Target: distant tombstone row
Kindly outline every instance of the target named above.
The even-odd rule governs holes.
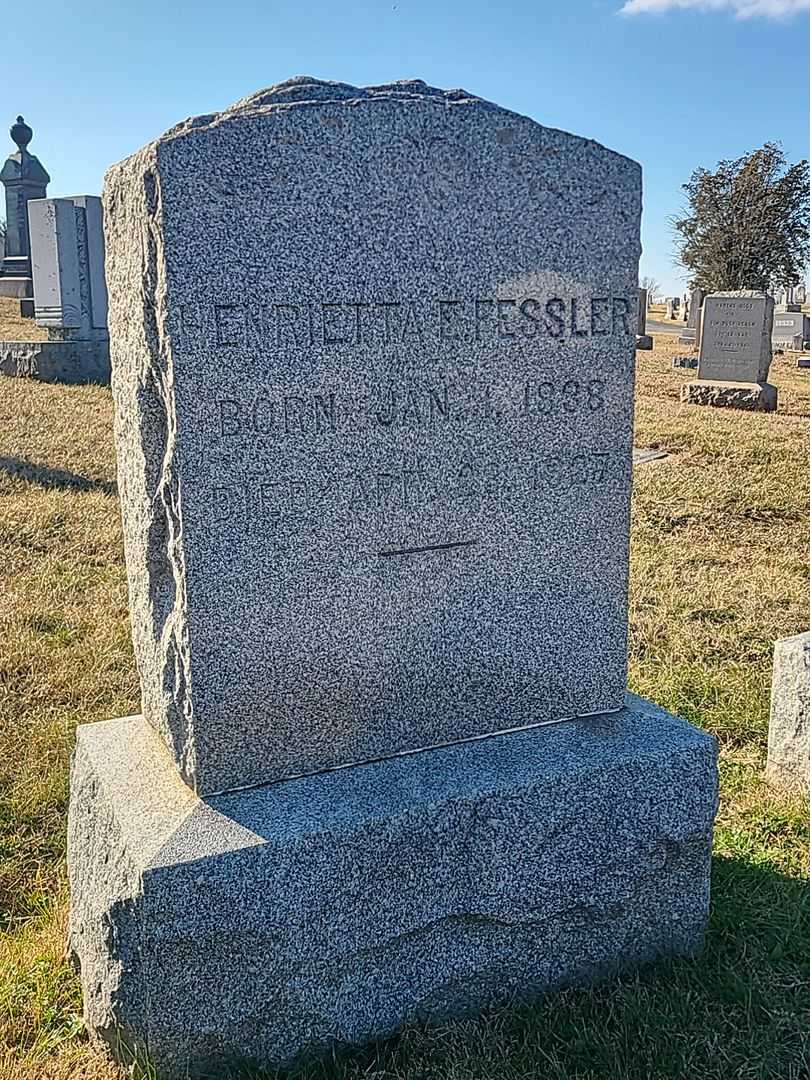
[[[775,303],[778,311],[793,312],[799,312],[801,308],[807,301],[807,292],[805,284],[787,287],[781,287],[775,290],[774,297]]]
[[[110,374],[104,246],[101,201],[97,196],[85,195],[54,199],[44,198],[45,184],[36,187],[29,179],[36,172],[24,147],[32,134],[28,125],[21,134],[19,121],[10,131],[20,150],[9,158],[1,176],[12,175],[11,181],[3,180],[6,185],[7,209],[11,200],[25,220],[23,228],[19,220],[4,262],[0,283],[0,294],[22,297],[21,304],[31,305],[36,322],[47,331],[47,341],[0,341],[0,373],[71,382],[109,382]],[[28,179],[22,187],[14,179],[14,164],[22,159]]]

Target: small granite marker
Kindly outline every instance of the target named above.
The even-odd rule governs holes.
[[[774,649],[771,706],[768,743],[768,757],[766,775],[776,783],[798,787],[810,796],[810,631],[775,642]]]
[[[68,848],[72,897],[70,943],[81,969],[88,1031],[117,1050],[148,1050],[161,1076],[202,1076],[238,1059],[278,1065],[334,1046],[386,1037],[410,1021],[443,1020],[507,998],[590,981],[701,945],[708,912],[711,835],[717,795],[716,750],[712,738],[625,691],[629,514],[641,169],[623,156],[466,94],[408,82],[364,89],[301,77],[249,97],[223,113],[187,121],[109,172],[104,193],[117,450],[133,632],[142,685],[143,715],[80,727],[72,769]]]
[[[687,384],[681,389],[681,400],[693,404],[733,407],[758,411],[774,411],[777,405],[777,388],[767,382],[771,358],[771,331],[773,319],[773,299],[763,292],[737,291],[709,294],[704,301],[698,368],[698,379]]]

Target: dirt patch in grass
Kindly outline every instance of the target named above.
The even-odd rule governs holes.
[[[768,787],[761,778],[765,757],[772,640],[810,628],[810,374],[785,357],[775,360],[771,376],[781,392],[778,414],[756,415],[680,405],[679,388],[691,373],[672,371],[671,356],[684,351],[673,336],[659,335],[652,352],[638,355],[636,445],[666,450],[670,457],[634,469],[631,598],[631,687],[717,735],[721,746],[722,798],[716,835],[712,914],[706,949],[699,957],[667,963],[596,989],[566,991],[530,1005],[514,1004],[472,1021],[407,1032],[396,1040],[299,1073],[313,1079],[508,1080],[647,1080],[651,1078],[809,1080],[810,1066],[810,832],[806,802]],[[66,896],[64,856],[68,761],[75,725],[137,711],[139,695],[130,642],[107,388],[61,387],[8,379],[0,383],[0,911],[0,1076],[5,1080],[112,1080],[123,1075],[88,1046],[81,1027],[78,982],[62,957]]]

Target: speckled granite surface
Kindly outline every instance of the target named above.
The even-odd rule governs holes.
[[[410,82],[365,89],[301,78],[251,96],[222,113],[187,121],[108,172],[104,195],[117,449],[135,646],[146,718],[161,732],[189,786],[210,793],[486,733],[494,729],[620,708],[626,683],[628,528],[641,180],[639,165],[589,140],[548,128],[467,94]]]
[[[630,694],[625,709],[616,714],[504,735],[199,801],[182,782],[158,734],[139,717],[80,727],[72,774],[69,845],[72,948],[81,965],[87,1023],[93,1037],[147,1049],[168,1077],[198,1076],[236,1058],[279,1063],[344,1042],[360,1042],[388,1035],[411,1020],[456,1016],[504,999],[603,978],[663,955],[694,952],[701,945],[708,912],[711,833],[717,798],[716,751],[712,738]]]

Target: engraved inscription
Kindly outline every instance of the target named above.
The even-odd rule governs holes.
[[[355,432],[375,431],[383,434],[407,428],[441,429],[462,426],[477,420],[493,424],[512,422],[539,423],[558,417],[593,414],[606,408],[606,382],[600,378],[582,379],[572,378],[564,381],[532,380],[506,387],[482,383],[459,383],[390,385],[362,393],[336,389],[300,389],[293,393],[259,395],[249,402],[224,397],[216,402],[212,425],[214,436],[222,440],[266,438],[276,440],[310,440]]]
[[[317,477],[283,476],[255,476],[242,482],[217,485],[211,489],[211,517],[215,525],[227,526],[226,532],[250,532],[262,537],[275,520],[314,513],[321,515],[331,512],[354,517],[375,517],[383,520],[455,502],[472,508],[490,501],[517,500],[528,505],[538,500],[548,503],[622,482],[622,456],[612,452],[594,451],[496,461],[460,451],[446,454],[443,463],[427,463],[418,455],[389,463],[385,467],[318,473]]]
[[[631,337],[635,300],[614,295],[518,295],[510,296],[455,296],[325,300],[315,301],[292,298],[257,298],[244,302],[218,302],[208,308],[188,304],[180,313],[174,332],[185,347],[214,345],[223,349],[256,348],[278,350],[312,347],[335,349],[351,349],[371,345],[413,345],[435,342],[456,345],[466,342],[485,342],[509,348],[541,338],[561,342],[579,342],[607,336]]]

